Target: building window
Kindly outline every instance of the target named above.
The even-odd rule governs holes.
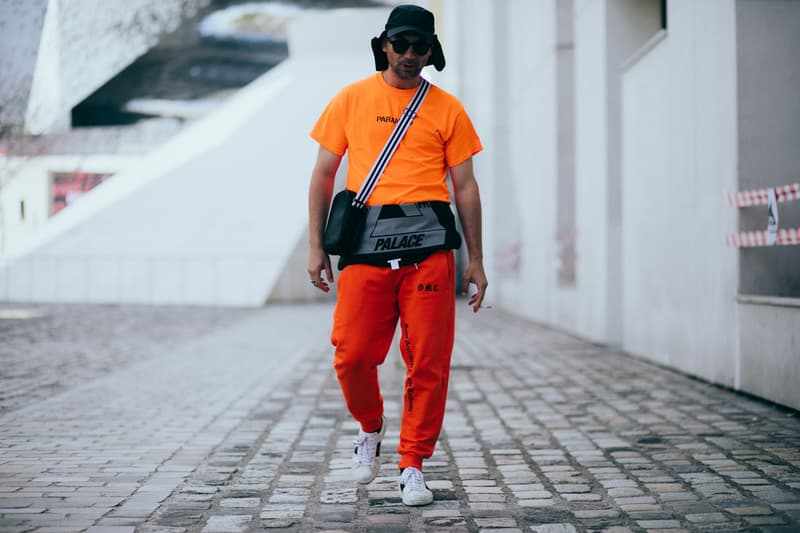
[[[86,193],[106,180],[111,177],[110,173],[65,172],[64,172],[54,172],[52,177],[50,217],[66,207],[76,202]]]
[[[609,4],[610,14],[610,28],[612,39],[625,54],[621,63],[623,71],[635,64],[666,37],[667,21],[667,0],[620,0]]]

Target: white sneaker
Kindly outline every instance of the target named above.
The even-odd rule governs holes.
[[[380,448],[382,439],[385,433],[386,423],[384,416],[381,421],[381,429],[373,433],[367,433],[360,428],[358,438],[353,441],[354,445],[352,468],[352,473],[353,477],[358,483],[367,484],[374,480],[380,469]]]
[[[414,467],[408,467],[403,470],[400,480],[400,489],[403,503],[408,506],[419,506],[431,504],[433,500],[433,494],[427,487],[424,481],[423,473],[418,469]]]

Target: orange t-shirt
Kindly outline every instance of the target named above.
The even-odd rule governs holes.
[[[449,192],[446,181],[447,169],[462,163],[482,149],[480,140],[466,112],[458,99],[440,88],[432,85],[414,120],[386,168],[368,201],[367,205],[406,203],[428,201],[449,201]],[[346,87],[335,96],[327,106],[311,131],[311,137],[328,150],[342,156],[348,151],[347,189],[358,191],[416,89],[399,89],[388,85],[379,72]]]

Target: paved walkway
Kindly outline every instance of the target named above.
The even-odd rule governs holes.
[[[397,354],[390,356],[381,373],[389,423],[381,475],[365,488],[348,481],[350,446],[357,427],[346,415],[331,365],[327,340],[330,306],[269,307],[250,311],[87,306],[35,307],[27,319],[3,306],[0,310],[0,353],[0,531],[182,532],[293,531],[458,531],[566,533],[576,531],[800,531],[800,424],[796,412],[788,412],[492,310],[460,314],[445,429],[434,457],[426,463],[426,477],[437,499],[430,507],[406,508],[400,502],[396,486],[396,453],[403,367]]]

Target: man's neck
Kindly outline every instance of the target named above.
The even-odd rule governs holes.
[[[415,89],[421,82],[422,78],[420,74],[416,78],[406,80],[400,78],[393,73],[390,68],[381,72],[385,82],[392,87],[400,89]]]

